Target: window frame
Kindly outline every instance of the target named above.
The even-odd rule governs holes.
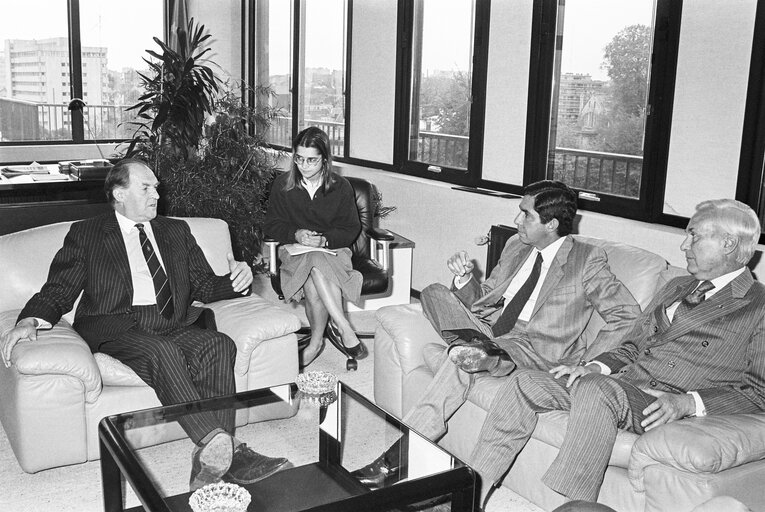
[[[303,92],[299,86],[303,71],[301,67],[303,60],[304,31],[305,21],[302,16],[305,11],[304,7],[306,0],[291,0],[292,4],[291,12],[292,34],[290,53],[291,61],[290,99],[291,103],[291,132],[290,141],[294,140],[299,126],[298,105]],[[351,75],[353,0],[344,0],[346,4],[345,18],[346,22],[345,28],[344,83],[344,126],[343,155],[332,155],[338,161],[349,161],[349,143],[351,135],[350,120]],[[242,76],[247,76],[248,83],[253,87],[257,84],[256,61],[259,49],[257,43],[258,20],[256,15],[258,0],[242,0],[243,8],[246,2],[249,13],[248,22],[249,29],[248,46],[250,50],[247,55],[245,64],[243,55],[243,67],[248,70],[246,75],[243,71]],[[274,143],[269,143],[269,147],[279,150],[291,151],[291,146],[284,146]],[[248,98],[250,106],[255,108],[257,100],[254,91],[250,91]]]
[[[596,200],[589,200],[580,194],[579,209],[591,211],[644,221],[661,221],[674,225],[677,221],[662,213],[669,150],[682,10],[682,0],[656,0],[656,8],[644,141],[643,165],[639,197],[635,199],[599,194],[595,195]],[[558,40],[557,31],[559,0],[535,0],[532,25],[531,55],[524,178],[526,184],[547,178],[548,156],[548,137],[550,125],[552,90],[556,45]]]
[[[483,138],[485,111],[485,97],[488,62],[488,46],[490,11],[490,0],[474,0],[475,18],[474,22],[471,89],[471,103],[467,170],[440,166],[437,172],[430,163],[409,160],[409,133],[411,116],[412,66],[416,49],[413,44],[415,9],[423,7],[422,0],[398,0],[398,23],[396,67],[396,91],[394,149],[392,170],[399,173],[431,179],[468,187],[480,187],[483,152]],[[421,12],[417,19],[422,19]]]
[[[68,78],[69,82],[69,100],[76,98],[84,99],[83,94],[83,73],[82,50],[80,19],[80,0],[66,0],[67,8],[67,32],[69,56]],[[82,109],[72,109],[70,113],[72,139],[48,140],[0,141],[0,147],[35,146],[55,146],[117,142],[125,141],[130,139],[85,139],[84,113]],[[162,0],[163,12],[164,41],[167,41],[170,28],[170,16],[175,0]]]

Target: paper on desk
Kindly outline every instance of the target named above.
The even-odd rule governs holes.
[[[290,255],[297,255],[315,251],[328,253],[334,255],[338,254],[335,251],[323,248],[309,246],[295,243],[296,244],[288,244],[284,245],[284,247]]]

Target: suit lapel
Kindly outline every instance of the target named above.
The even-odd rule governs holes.
[[[710,298],[697,305],[689,312],[671,323],[664,336],[664,342],[680,337],[702,324],[708,323],[733,312],[747,305],[751,301],[744,297],[753,283],[753,278],[750,271],[746,271]]]
[[[533,247],[524,244],[516,253],[508,265],[508,269],[509,271],[502,281],[498,282],[495,288],[481,299],[477,304],[485,305],[492,304],[496,304],[505,293],[510,283],[522,266],[533,249]]]
[[[115,214],[113,213],[107,217],[103,227],[104,234],[103,241],[108,256],[112,261],[118,276],[122,281],[131,298],[133,294],[132,278],[130,271],[130,266],[123,236],[120,230]]]
[[[177,282],[177,271],[178,273],[177,262],[171,256],[174,252],[171,241],[171,234],[163,223],[158,217],[151,221],[152,230],[158,247],[159,252],[162,257],[162,262],[171,287],[172,294],[175,300],[177,292],[175,286]]]
[[[557,252],[555,257],[549,268],[546,276],[539,293],[532,312],[531,317],[533,317],[545,302],[552,291],[557,286],[564,275],[563,268],[567,261],[570,253],[573,247],[573,239],[568,235]]]

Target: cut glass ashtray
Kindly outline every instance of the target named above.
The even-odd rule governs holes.
[[[296,381],[297,387],[302,393],[310,395],[321,395],[335,391],[337,383],[337,377],[331,373],[323,371],[307,371],[297,376]]]
[[[251,500],[251,496],[249,492],[241,486],[230,483],[219,482],[217,483],[209,484],[196,490],[189,498],[189,505],[194,512],[246,512]]]

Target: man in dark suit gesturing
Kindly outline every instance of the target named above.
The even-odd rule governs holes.
[[[216,276],[185,222],[157,216],[158,181],[146,163],[126,158],[115,165],[105,179],[105,192],[115,211],[73,224],[51,265],[47,283],[29,301],[21,312],[15,328],[3,335],[0,342],[4,363],[9,366],[12,349],[21,339],[36,340],[37,329],[50,329],[71,308],[82,291],[82,296],[75,313],[74,327],[94,352],[104,352],[123,362],[155,390],[161,403],[167,405],[235,393],[233,369],[237,347],[225,334],[192,325],[203,311],[191,305],[192,301],[209,302],[246,295],[253,280],[251,269],[228,254],[230,275]],[[286,459],[264,457],[233,438],[234,420],[233,410],[189,415],[178,421],[197,446],[193,452],[190,486],[194,489],[222,478],[239,483],[250,483],[275,472],[287,463]]]
[[[617,349],[599,355],[585,365],[561,365],[546,371],[522,370],[509,377],[495,397],[470,462],[483,478],[483,495],[497,483],[528,440],[537,423],[537,414],[552,410],[570,410],[567,432],[558,455],[542,479],[545,485],[572,499],[596,501],[619,427],[638,434],[682,418],[707,415],[765,412],[765,285],[755,282],[746,265],[752,256],[761,231],[758,217],[747,205],[730,199],[700,202],[686,230],[686,237],[682,244],[690,276],[675,278],[659,291]]]

